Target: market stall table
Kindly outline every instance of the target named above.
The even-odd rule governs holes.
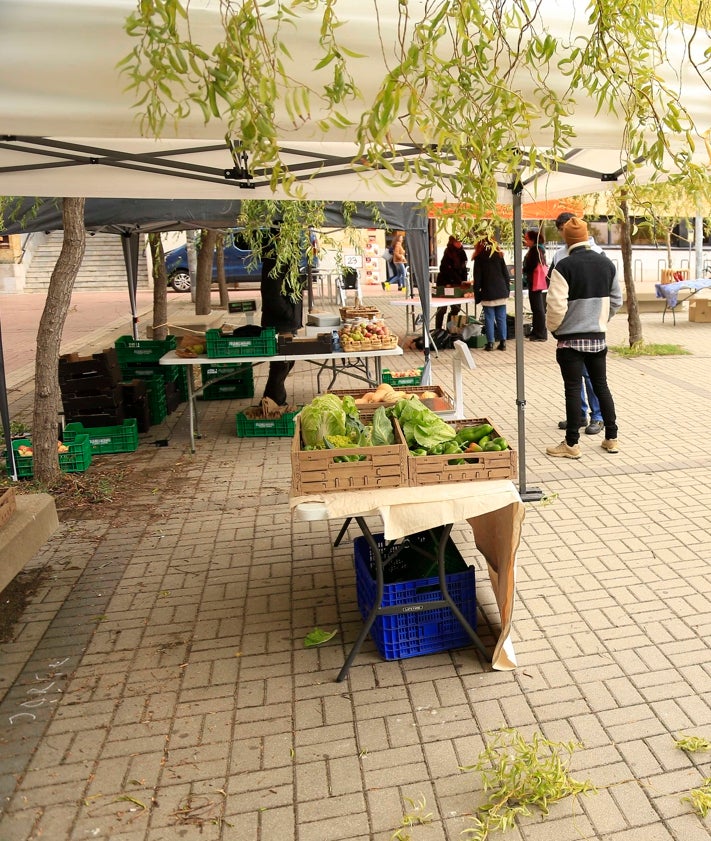
[[[364,518],[379,515],[383,523],[385,540],[389,541],[439,526],[445,526],[438,553],[439,581],[443,601],[428,603],[428,608],[435,606],[449,606],[479,650],[489,659],[480,640],[453,603],[447,589],[444,556],[444,544],[453,524],[466,518],[472,529],[476,545],[486,561],[500,616],[501,630],[491,659],[492,667],[498,670],[511,670],[517,666],[511,635],[516,572],[516,553],[519,545],[525,510],[514,484],[508,480],[490,480],[441,485],[328,492],[297,496],[292,493],[290,504],[294,517],[300,520],[335,519],[355,519],[371,548],[376,566],[377,596],[374,604],[337,678],[343,680],[377,617],[382,615],[408,612],[408,604],[382,608],[383,580],[383,565],[380,553]]]
[[[422,301],[418,298],[411,298],[402,300],[395,300],[390,302],[394,307],[406,307],[406,325],[411,318],[414,331],[421,322],[422,318],[421,314],[416,314],[416,310],[422,310]],[[469,304],[474,304],[473,296],[468,298],[451,296],[445,297],[436,297],[430,298],[430,305],[431,311],[443,307],[448,307],[457,305],[464,306],[467,316]],[[476,304],[475,306],[475,315],[476,313]]]
[[[663,313],[662,321],[664,321],[667,311],[671,311],[673,316],[673,323],[675,326],[675,312],[678,305],[694,297],[702,290],[711,288],[711,279],[698,278],[693,280],[685,280],[669,283],[655,283],[656,297],[665,299],[665,307]],[[690,292],[679,301],[679,292],[683,290]]]
[[[375,385],[379,384],[382,379],[382,357],[403,356],[403,349],[397,346],[391,349],[363,351],[356,353],[337,352],[308,354],[280,354],[269,356],[243,356],[212,358],[204,355],[188,358],[179,357],[174,349],[161,356],[159,364],[169,366],[183,366],[206,365],[212,367],[231,366],[246,364],[253,365],[275,361],[284,362],[308,362],[318,367],[317,382],[318,390],[321,394],[321,375],[325,372],[331,373],[331,380],[325,390],[330,390],[337,378],[341,374]],[[195,452],[195,436],[199,437],[196,399],[206,385],[219,381],[222,377],[217,377],[197,389],[193,387],[192,376],[187,376],[187,398],[189,409],[190,436],[191,452]],[[374,372],[371,376],[369,364],[371,359],[374,364]]]

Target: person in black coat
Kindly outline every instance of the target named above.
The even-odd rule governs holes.
[[[441,260],[437,285],[447,287],[460,287],[467,279],[467,256],[461,241],[454,236],[450,236]],[[447,307],[438,307],[435,319],[435,327],[439,330],[443,329],[444,318],[447,311]],[[458,315],[461,310],[460,304],[455,304],[450,307],[448,321]]]
[[[510,294],[510,274],[499,244],[485,236],[475,245],[473,265],[474,294],[476,303],[481,304],[484,310],[487,343],[485,347],[486,352],[494,349],[495,330],[498,326],[500,338],[498,349],[505,350],[507,335],[507,317],[506,302]]]
[[[286,266],[276,267],[276,238],[273,231],[271,240],[264,253],[262,260],[261,301],[262,307],[261,326],[274,328],[278,334],[295,334],[303,325],[303,298],[295,302],[281,291],[287,271]],[[269,373],[263,396],[271,399],[279,405],[287,404],[287,396],[285,382],[295,363],[274,361],[269,364]]]
[[[532,331],[529,337],[529,341],[542,342],[547,340],[546,315],[546,301],[547,285],[536,287],[535,279],[537,266],[546,266],[546,259],[543,233],[537,228],[529,228],[524,235],[524,245],[527,249],[523,259],[522,273],[528,289],[529,303],[532,314]]]

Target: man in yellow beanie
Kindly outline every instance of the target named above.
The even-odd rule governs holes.
[[[562,231],[569,255],[557,262],[551,273],[546,316],[547,327],[558,341],[556,355],[564,383],[566,410],[566,432],[564,442],[546,449],[548,456],[577,459],[581,456],[579,444],[579,424],[582,411],[580,386],[584,366],[586,368],[599,402],[605,428],[605,437],[600,447],[608,453],[618,453],[617,428],[614,402],[607,383],[606,368],[607,347],[606,342],[607,323],[622,305],[622,296],[614,264],[603,254],[592,250],[589,245],[589,235],[586,223],[577,217],[573,217],[564,224]]]

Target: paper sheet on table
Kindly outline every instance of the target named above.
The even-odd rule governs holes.
[[[515,589],[515,563],[525,511],[515,486],[508,480],[488,481],[402,488],[332,492],[290,498],[292,510],[303,503],[323,503],[323,518],[336,519],[359,516],[381,516],[383,523],[385,540],[391,540],[443,524],[467,520],[472,528],[477,548],[485,557],[501,620],[501,631],[492,659],[493,669],[511,670],[517,666],[511,636],[511,630]]]

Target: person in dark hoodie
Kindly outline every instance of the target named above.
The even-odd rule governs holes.
[[[606,336],[607,324],[623,303],[615,266],[606,256],[591,249],[587,225],[577,217],[572,217],[563,227],[562,231],[569,255],[557,262],[551,272],[546,315],[547,327],[557,340],[556,356],[564,383],[566,411],[566,426],[565,441],[545,449],[548,456],[576,459],[582,455],[579,446],[579,423],[581,415],[581,382],[583,366],[586,368],[599,401],[605,428],[605,437],[600,446],[608,453],[618,453],[618,432],[614,401],[608,386],[606,374]]]
[[[303,298],[296,301],[288,294],[284,294],[282,289],[288,270],[286,265],[277,267],[276,256],[276,248],[278,237],[278,231],[272,231],[262,257],[261,298],[262,312],[260,326],[274,328],[278,334],[295,334],[303,325]],[[269,373],[263,396],[271,399],[279,405],[287,404],[286,379],[295,363],[272,361],[269,365]],[[304,285],[307,277],[303,277]]]
[[[510,294],[510,275],[501,248],[497,242],[488,237],[484,237],[475,245],[473,265],[474,293],[475,302],[482,305],[485,319],[485,330],[487,341],[484,351],[492,351],[494,347],[495,332],[497,327],[500,337],[498,350],[506,350],[507,328],[507,311],[506,304]]]

